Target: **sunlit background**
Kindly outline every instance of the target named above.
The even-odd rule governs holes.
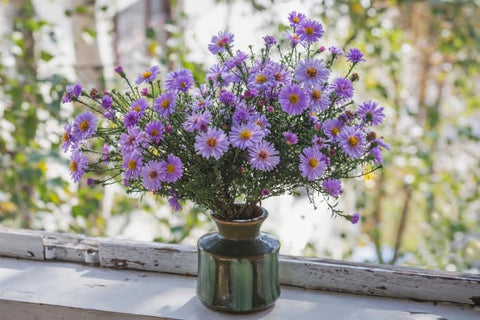
[[[127,196],[120,187],[88,187],[84,181],[79,186],[72,183],[68,173],[68,159],[59,148],[64,123],[82,110],[78,105],[60,103],[65,84],[79,82],[87,88],[112,89],[121,84],[112,69],[121,64],[130,78],[152,65],[159,65],[164,73],[179,67],[189,67],[200,80],[215,59],[206,49],[211,37],[223,29],[235,34],[235,49],[248,50],[249,45],[262,46],[264,34],[282,37],[288,13],[295,10],[322,21],[326,32],[321,45],[360,48],[368,61],[357,69],[361,79],[356,85],[356,102],[375,98],[385,108],[386,120],[378,131],[393,148],[386,155],[383,170],[346,184],[341,204],[346,213],[360,212],[362,219],[358,225],[331,218],[320,202],[316,211],[304,196],[272,198],[261,204],[271,213],[263,229],[278,236],[282,243],[282,253],[478,273],[480,268],[480,21],[480,1],[341,1],[219,0],[123,1],[91,0],[5,0],[0,3],[0,223],[5,227],[39,229],[142,240],[194,244],[200,235],[214,228],[208,216],[192,204],[186,204],[180,213],[173,213],[167,204],[147,195],[141,200]]]

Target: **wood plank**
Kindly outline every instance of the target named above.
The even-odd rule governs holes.
[[[0,231],[0,256],[3,256],[20,258],[36,260],[44,260],[44,250],[42,237],[34,234],[24,233],[20,231],[14,232],[6,232]]]
[[[180,245],[120,240],[106,239],[102,239],[99,243],[99,259],[101,267],[110,267],[124,269],[129,269],[144,270],[162,272],[186,275],[197,275],[197,252],[195,247]]]

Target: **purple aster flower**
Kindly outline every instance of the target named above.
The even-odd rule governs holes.
[[[165,118],[168,118],[173,112],[176,105],[176,101],[177,97],[172,91],[167,91],[160,95],[154,102],[153,107],[156,112],[161,116]]]
[[[223,52],[227,48],[231,49],[233,47],[234,35],[225,31],[220,31],[217,36],[212,36],[211,41],[211,42],[208,46],[209,51],[213,54],[218,54],[219,52]]]
[[[256,114],[251,117],[252,122],[258,125],[263,132],[263,135],[264,137],[269,135],[270,134],[270,130],[268,129],[272,126],[271,125],[266,116],[267,115],[262,114],[258,115],[259,114]]]
[[[76,143],[77,142],[75,136],[73,132],[73,125],[74,124],[71,123],[64,125],[64,133],[62,139],[62,148],[64,152],[67,152],[69,148],[75,149]]]
[[[351,217],[350,220],[352,224],[357,224],[360,220],[360,215],[358,213],[354,213]]]
[[[262,139],[264,135],[260,127],[255,123],[241,123],[243,124],[233,125],[229,135],[230,142],[233,147],[237,147],[242,150],[252,146],[258,143]]]
[[[270,194],[270,190],[266,188],[265,188],[261,190],[261,195],[264,196],[269,196]]]
[[[341,184],[341,181],[337,179],[328,178],[322,182],[322,186],[329,195],[333,197],[337,197],[343,192]]]
[[[138,124],[140,117],[139,113],[138,113],[134,111],[130,111],[125,115],[123,123],[124,123],[125,127],[129,128],[130,127],[136,126]]]
[[[320,23],[314,20],[308,19],[303,19],[305,20],[301,21],[299,27],[298,25],[297,33],[299,37],[300,40],[309,43],[313,43],[317,41],[322,37],[324,32],[323,27]]]
[[[224,65],[216,64],[214,64],[214,65],[210,67],[206,75],[205,81],[207,82],[212,81],[214,85],[220,88],[227,87],[234,79],[233,75],[230,73]]]
[[[291,132],[285,132],[283,133],[285,140],[285,142],[289,145],[293,145],[297,144],[298,140],[298,136],[295,133]]]
[[[150,69],[142,73],[138,74],[135,84],[138,85],[142,83],[147,82],[151,83],[152,82],[156,79],[160,72],[160,70],[158,66],[152,66]]]
[[[270,143],[263,140],[248,149],[249,157],[249,162],[254,169],[262,171],[269,171],[275,168],[280,162],[279,152],[277,151],[271,143]]]
[[[193,77],[191,71],[185,69],[181,69],[181,70],[169,72],[165,81],[165,86],[166,90],[173,91],[178,91],[187,92],[193,85]]]
[[[341,131],[344,125],[345,124],[341,121],[334,119],[329,119],[324,122],[323,126],[323,130],[325,134],[330,140],[335,141],[337,140],[338,136],[338,135]]]
[[[248,59],[248,55],[242,51],[241,50],[237,50],[236,54],[231,59],[226,61],[224,65],[228,68],[231,69],[236,68],[234,67],[239,67],[242,63]]]
[[[254,112],[253,108],[248,107],[243,104],[238,104],[235,109],[232,119],[234,124],[237,125],[241,123],[249,121]]]
[[[299,38],[298,34],[294,33],[286,33],[285,36],[286,39],[289,40],[290,44],[290,47],[293,48],[300,42],[300,38]]]
[[[339,56],[344,54],[343,50],[341,48],[333,46],[331,46],[327,49],[333,54],[331,55]]]
[[[323,86],[324,83],[328,81],[328,79],[330,72],[322,61],[315,59],[311,58],[307,58],[299,63],[295,71],[295,75],[297,80],[304,83],[307,86]]]
[[[143,159],[140,153],[136,152],[126,155],[123,159],[123,164],[121,168],[126,169],[125,174],[125,179],[127,180],[131,180],[135,179],[139,177],[142,169],[143,163]]]
[[[250,88],[255,89],[260,91],[272,86],[275,84],[275,80],[274,75],[271,69],[267,67],[266,67],[252,72],[248,80]]]
[[[358,106],[357,111],[357,112],[359,116],[365,123],[369,123],[374,126],[380,124],[383,120],[385,116],[383,112],[384,108],[382,107],[378,107],[377,103],[373,101],[368,101]]]
[[[315,135],[312,141],[313,146],[320,150],[324,148],[326,146],[325,143],[324,139]]]
[[[102,107],[108,110],[112,107],[113,101],[112,97],[108,95],[104,95],[101,102]]]
[[[383,163],[383,157],[382,152],[380,148],[381,147],[374,147],[369,150],[369,154],[373,156],[373,160],[374,164],[378,165]]]
[[[141,174],[143,185],[147,190],[152,191],[158,191],[161,187],[161,179],[163,175],[161,163],[155,160],[148,161],[148,163],[144,165],[141,171]]]
[[[351,48],[347,54],[344,56],[347,57],[347,60],[353,63],[364,62],[367,60],[363,59],[363,55],[361,51],[360,50],[355,48]]]
[[[226,152],[229,146],[229,142],[227,137],[225,133],[221,129],[213,128],[208,128],[206,132],[202,132],[197,135],[194,147],[198,154],[207,159],[213,157],[217,160]]]
[[[305,18],[306,20],[306,15],[302,13],[298,13],[295,11],[293,11],[289,13],[288,17],[289,23],[290,21],[290,26],[294,28],[300,24]]]
[[[266,47],[269,48],[272,46],[277,44],[277,41],[275,37],[267,35],[268,36],[263,37],[264,41]]]
[[[313,88],[309,91],[310,103],[310,109],[316,112],[321,112],[327,109],[330,103],[330,100],[327,93],[317,88]]]
[[[73,98],[77,98],[81,95],[82,91],[82,86],[78,83],[74,85],[67,85],[65,89],[66,90],[63,97],[62,97],[61,103],[71,102]]]
[[[279,100],[282,110],[289,114],[296,115],[301,114],[308,106],[307,101],[308,103],[308,97],[305,91],[298,85],[294,84],[295,85],[287,85],[282,88],[279,96]]]
[[[144,112],[148,107],[149,106],[147,101],[145,98],[141,98],[137,100],[133,102],[132,101],[130,112],[134,112],[138,113],[139,117],[142,117],[144,113]]]
[[[334,91],[336,95],[342,99],[349,99],[353,97],[354,91],[353,86],[350,80],[345,78],[336,78],[332,84],[330,85],[330,89]]]
[[[145,131],[150,141],[151,141],[157,144],[161,142],[163,139],[163,134],[164,128],[162,122],[158,121],[154,121],[149,123],[145,126]]]
[[[147,138],[147,135],[143,132],[138,127],[134,126],[135,127],[129,127],[127,133],[122,133],[120,137],[121,153],[124,158],[128,154],[134,152],[137,148],[141,147],[145,147]]]
[[[202,131],[206,131],[211,121],[211,114],[207,109],[206,111],[200,112],[195,112],[187,118],[188,119],[184,122],[183,127],[187,132],[192,132],[196,130]]]
[[[125,72],[124,71],[122,66],[117,66],[116,68],[115,66],[114,72],[120,75],[121,75]]]
[[[360,158],[365,150],[365,138],[363,133],[360,128],[354,127],[344,127],[338,135],[338,139],[340,147],[341,147],[345,154],[354,159]]]
[[[87,156],[82,153],[81,151],[77,150],[75,150],[72,155],[69,167],[71,176],[74,181],[75,182],[79,182],[81,179],[83,175],[88,168],[88,160]]]
[[[91,186],[90,187],[94,185],[95,184],[95,180],[92,178],[87,178],[87,186]]]
[[[169,183],[173,183],[180,179],[182,177],[183,173],[183,164],[180,158],[177,157],[173,155],[168,155],[166,160],[162,160],[161,162],[161,166],[163,173],[162,180]]]
[[[300,156],[300,162],[299,169],[301,173],[302,177],[306,178],[307,180],[312,181],[320,178],[325,171],[329,164],[328,158],[315,147],[309,147],[305,148]]]
[[[277,85],[281,84],[285,85],[291,82],[291,78],[292,78],[289,71],[288,71],[286,66],[280,64],[273,61],[270,65],[270,69],[271,69],[275,80]]]
[[[112,120],[115,118],[115,112],[113,110],[109,110],[104,113],[104,117],[107,119]]]
[[[236,103],[236,99],[234,94],[229,91],[225,90],[221,90],[219,94],[219,101],[226,105],[233,105]]]
[[[97,125],[97,120],[93,113],[89,111],[85,111],[77,116],[74,122],[73,128],[74,138],[77,141],[79,141],[90,138],[94,135]]]
[[[171,206],[174,211],[178,211],[182,209],[182,207],[179,202],[177,198],[175,197],[170,197],[168,200],[169,205]]]
[[[107,144],[103,144],[102,151],[102,158],[105,165],[107,165],[109,161],[110,146]]]

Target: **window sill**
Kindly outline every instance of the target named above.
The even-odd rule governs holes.
[[[16,319],[75,319],[225,319],[237,317],[213,311],[202,305],[195,295],[196,251],[194,247],[95,238],[73,235],[54,234],[34,231],[0,229],[0,286],[0,310]],[[319,315],[325,318],[345,319],[478,319],[479,313],[476,308],[480,302],[480,276],[417,269],[348,263],[340,261],[288,257],[282,256],[280,263],[280,280],[282,284],[282,294],[274,307],[261,312],[242,316],[246,319],[318,319]]]

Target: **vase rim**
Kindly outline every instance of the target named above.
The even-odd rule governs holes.
[[[260,206],[255,206],[261,210],[262,214],[256,217],[248,219],[243,219],[225,220],[221,219],[216,216],[215,216],[214,212],[210,212],[210,215],[214,220],[219,222],[225,225],[232,225],[241,223],[242,224],[257,223],[257,222],[265,220],[268,216],[268,211],[264,208]]]

